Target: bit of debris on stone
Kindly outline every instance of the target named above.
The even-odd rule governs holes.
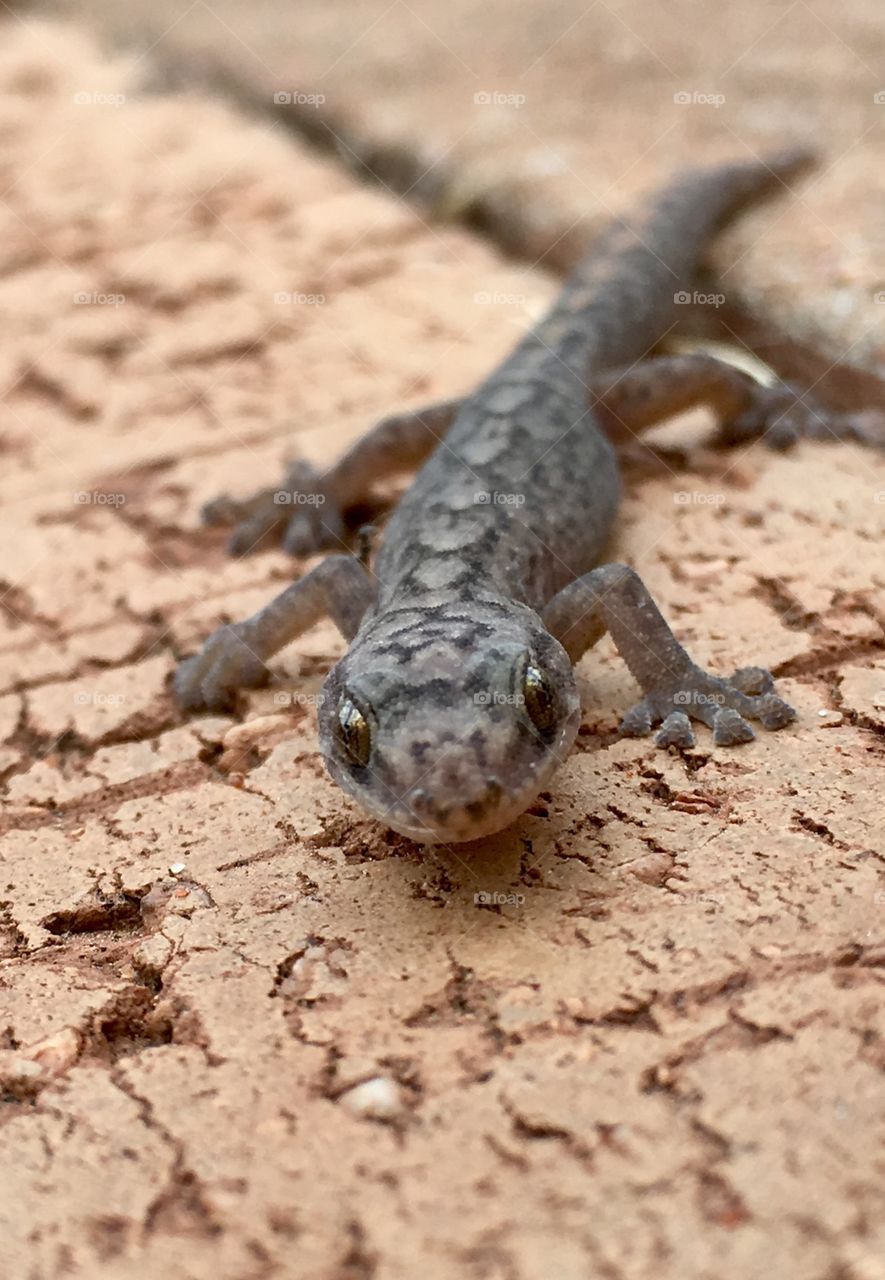
[[[355,1115],[369,1119],[385,1121],[391,1121],[401,1118],[406,1112],[401,1088],[396,1081],[388,1077],[379,1076],[361,1083],[341,1095],[340,1102]]]

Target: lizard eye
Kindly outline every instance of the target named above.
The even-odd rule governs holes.
[[[537,667],[530,664],[525,671],[523,689],[526,710],[533,724],[541,735],[548,736],[555,730],[558,722],[556,697],[554,689],[548,676]]]
[[[341,746],[352,763],[364,768],[368,763],[371,750],[371,733],[369,725],[363,714],[349,697],[343,697],[338,708],[338,735]]]

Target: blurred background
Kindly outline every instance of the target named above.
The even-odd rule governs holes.
[[[883,143],[885,139],[885,32],[878,0],[744,0],[739,6],[680,0],[662,6],[651,0],[494,0],[480,6],[469,0],[300,0],[296,3],[168,0],[45,0],[21,11],[72,18],[139,56],[146,79],[163,85],[209,83],[334,153],[341,163],[428,208],[438,217],[458,218],[487,232],[510,251],[561,270],[570,263],[598,221],[679,166],[726,157],[760,155],[794,141],[811,142],[821,153],[821,167],[797,197],[737,230],[719,258],[730,269],[731,301],[756,313],[755,328],[742,313],[731,321],[756,346],[774,339],[758,332],[762,317],[780,327],[780,360],[784,360],[785,341],[814,347],[834,398],[878,400],[882,389],[869,382],[839,381],[830,365],[878,375],[883,365],[885,233]],[[794,375],[802,363],[794,347],[786,358]]]

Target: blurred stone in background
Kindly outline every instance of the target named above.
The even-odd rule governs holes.
[[[343,161],[445,214],[486,227],[509,249],[562,270],[598,222],[677,168],[696,162],[765,153],[792,141],[811,142],[822,154],[820,170],[781,203],[747,218],[718,250],[717,262],[728,302],[716,318],[790,374],[818,381],[834,400],[869,402],[883,391],[861,374],[881,375],[885,358],[885,166],[885,34],[878,0],[821,0],[812,4],[749,0],[735,7],[678,0],[663,7],[648,0],[552,0],[495,0],[480,7],[468,0],[337,0],[302,0],[296,5],[228,0],[191,4],[184,0],[51,0],[28,8],[83,19],[111,38],[142,50],[154,71],[181,80],[210,79],[308,136],[334,147]]]

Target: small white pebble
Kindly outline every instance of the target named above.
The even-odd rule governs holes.
[[[179,862],[171,864],[168,869],[170,874],[176,876],[181,875],[186,869],[186,864]]]
[[[821,709],[817,712],[818,716],[823,718],[829,716],[829,711],[826,709]]]
[[[826,711],[823,710],[818,713],[821,721],[822,727],[840,727],[844,719],[843,713],[834,710]]]
[[[400,1086],[392,1078],[379,1076],[357,1085],[342,1095],[340,1100],[352,1114],[365,1118],[387,1121],[395,1119],[404,1113],[404,1102]]]

